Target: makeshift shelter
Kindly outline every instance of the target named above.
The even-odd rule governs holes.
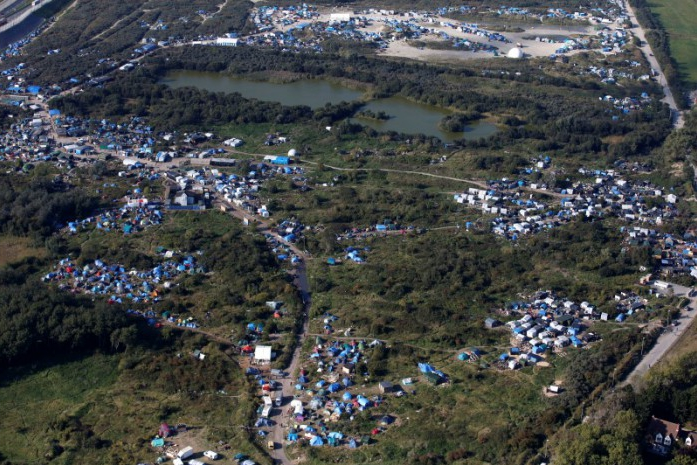
[[[272,347],[263,345],[257,345],[254,354],[254,360],[261,363],[270,363],[272,356]]]
[[[341,388],[341,385],[338,383],[333,383],[328,387],[328,391],[332,393],[338,392]]]
[[[162,438],[166,438],[170,436],[172,432],[172,430],[168,424],[166,423],[162,423],[158,431],[158,435]]]

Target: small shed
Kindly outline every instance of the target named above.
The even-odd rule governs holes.
[[[378,385],[380,393],[387,393],[392,392],[393,388],[393,384],[391,382],[387,381],[380,381]]]
[[[485,327],[488,329],[492,329],[501,325],[500,321],[494,318],[488,317],[490,318],[486,318],[485,323]]]

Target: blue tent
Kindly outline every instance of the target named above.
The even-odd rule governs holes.
[[[343,378],[342,382],[345,387],[349,387],[349,386],[353,385],[353,383],[349,378],[345,377],[346,378]]]
[[[348,445],[349,448],[353,449],[357,448],[357,444],[355,440],[355,439],[352,438],[349,442]]]
[[[465,361],[469,359],[470,357],[468,354],[463,352],[463,353],[458,354],[458,359],[461,361]]]
[[[302,375],[298,378],[298,382],[301,383],[307,383],[309,380],[306,376]]]
[[[418,366],[420,371],[425,374],[425,373],[429,373],[434,371],[434,368],[428,364],[423,363],[419,363]]]
[[[322,446],[324,445],[324,441],[318,436],[314,436],[310,441],[310,445],[313,446]]]
[[[351,400],[352,398],[352,396],[350,392],[346,391],[342,396],[342,399],[345,401]]]
[[[333,393],[338,391],[341,389],[341,385],[338,383],[333,383],[329,386],[328,390]]]
[[[287,438],[289,442],[297,442],[298,438],[298,434],[294,432],[292,432],[288,434],[288,438]]]

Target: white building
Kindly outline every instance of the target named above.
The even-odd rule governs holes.
[[[272,347],[263,345],[257,345],[255,349],[254,358],[255,362],[266,363],[270,363],[272,356]]]
[[[217,39],[216,37],[215,45],[222,46],[230,46],[234,47],[238,46],[239,42],[239,38],[219,37]]]

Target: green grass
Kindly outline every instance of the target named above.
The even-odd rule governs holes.
[[[228,357],[195,336],[186,336],[181,338],[171,338],[173,348],[143,351],[139,349],[116,355],[94,355],[79,359],[57,358],[38,366],[24,367],[8,371],[0,388],[0,407],[3,411],[3,421],[0,425],[0,456],[16,463],[45,463],[48,454],[54,454],[53,464],[130,463],[155,460],[157,453],[148,445],[162,420],[174,424],[181,422],[197,428],[177,437],[180,445],[194,445],[198,451],[216,447],[217,440],[229,442],[235,451],[258,455],[239,425],[245,424],[250,413],[252,397],[248,392],[241,371]],[[209,356],[203,363],[188,355],[193,347],[201,347]],[[218,393],[219,388],[237,396],[224,397]],[[184,354],[181,359],[176,356],[177,352]]]
[[[654,0],[649,4],[652,12],[657,15],[661,23],[669,33],[671,52],[679,66],[680,72],[691,87],[697,86],[697,7],[693,0]]]

